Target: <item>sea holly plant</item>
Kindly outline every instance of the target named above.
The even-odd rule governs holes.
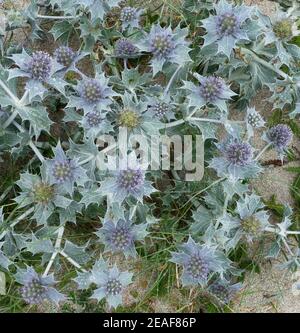
[[[274,164],[278,168],[298,158],[300,83],[299,6],[287,2],[270,17],[263,14],[258,6],[247,6],[240,1],[220,0],[181,0],[180,5],[166,2],[157,7],[151,2],[147,8],[130,1],[107,0],[45,1],[32,0],[27,8],[4,9],[5,25],[1,31],[0,66],[0,156],[1,160],[0,213],[0,270],[10,282],[8,294],[0,302],[2,309],[13,303],[15,311],[25,311],[52,303],[62,309],[79,301],[85,308],[97,312],[147,311],[156,299],[175,291],[181,296],[173,311],[199,310],[197,301],[208,294],[211,302],[229,310],[231,302],[243,292],[243,281],[249,267],[258,267],[262,262],[255,262],[250,254],[262,244],[265,251],[259,255],[292,270],[299,269],[300,261],[298,220],[299,209],[259,195],[256,186],[267,168]],[[23,29],[25,40],[15,40],[15,29]],[[299,187],[296,182],[292,187],[295,202],[299,201]],[[189,177],[192,167],[203,166],[204,171]],[[262,97],[269,106],[265,108],[258,106]],[[299,172],[297,168],[287,166],[288,170]],[[56,42],[43,43],[41,39]]]

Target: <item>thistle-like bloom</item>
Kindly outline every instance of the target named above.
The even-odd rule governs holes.
[[[65,83],[61,78],[56,76],[57,72],[59,72],[63,67],[55,61],[47,52],[41,51],[36,51],[31,55],[27,54],[25,50],[22,50],[22,53],[17,54],[13,54],[11,57],[14,62],[18,67],[9,70],[9,79],[16,77],[25,77],[29,79],[26,82],[25,88],[28,93],[29,100],[31,101],[34,97],[39,96],[41,99],[46,91],[44,84],[45,82],[63,94],[65,93],[64,89]]]
[[[249,143],[240,141],[237,139],[230,138],[222,143],[217,145],[223,156],[221,157],[216,157],[211,160],[210,166],[217,171],[218,175],[222,177],[226,176],[234,180],[241,179],[250,178],[256,176],[261,170],[257,163],[253,158],[253,149]]]
[[[275,42],[276,43],[287,42],[291,40],[295,36],[299,35],[299,31],[297,25],[297,17],[293,16],[292,8],[286,12],[281,11],[277,11],[276,14],[270,17],[266,18],[266,20],[269,20],[269,24],[266,25],[265,30],[265,43],[268,44]]]
[[[122,104],[119,104],[117,108],[115,113],[116,123],[119,128],[124,128],[128,131],[129,135],[134,134],[141,134],[146,137],[153,135],[158,135],[160,130],[163,126],[163,125],[158,118],[153,117],[153,114],[147,112],[148,106],[147,101],[136,101],[133,95],[126,92],[121,96]]]
[[[210,16],[206,19],[202,20],[203,26],[206,29],[207,33],[204,37],[204,46],[216,43],[218,48],[218,53],[224,53],[228,58],[230,55],[237,42],[241,40],[248,40],[248,38],[245,27],[245,21],[251,18],[251,15],[253,8],[244,5],[240,6],[234,6],[226,1],[224,0],[220,0],[218,4],[214,6],[216,12],[216,16]]]
[[[36,273],[33,267],[27,267],[27,269],[18,269],[17,273],[15,274],[15,278],[17,282],[23,285],[20,289],[20,293],[25,302],[29,304],[40,304],[44,301],[50,301],[58,305],[59,302],[65,300],[65,296],[57,291],[53,286],[54,286],[56,282],[54,279],[53,275],[43,277]]]
[[[245,118],[248,133],[249,137],[252,137],[254,133],[253,129],[255,128],[259,128],[264,126],[265,122],[261,115],[257,112],[255,108],[249,108],[247,109],[246,120]]]
[[[27,70],[31,77],[32,78],[36,80],[44,81],[48,79],[50,75],[51,71],[51,66],[52,60],[50,56],[47,52],[42,51],[38,51],[34,53],[33,53],[32,57],[28,64],[27,65]]]
[[[174,110],[175,106],[171,99],[170,95],[168,94],[169,95],[164,95],[161,97],[148,97],[147,99],[148,109],[147,113],[151,114],[151,116],[161,121],[165,119],[170,120],[175,118],[173,109]]]
[[[200,75],[196,73],[194,74],[195,78],[199,81],[200,85],[198,87],[191,82],[185,80],[183,88],[191,92],[188,96],[189,102],[189,106],[200,108],[206,105],[214,105],[218,107],[222,111],[227,112],[227,108],[226,101],[231,99],[232,96],[236,95],[226,84],[222,78],[214,76],[205,77]]]
[[[134,58],[138,56],[139,55],[139,51],[137,47],[129,40],[125,38],[120,38],[122,39],[117,40],[114,47],[114,53],[117,58],[124,58],[122,59]]]
[[[25,207],[31,205],[34,207],[34,213],[31,218],[35,220],[38,225],[46,224],[48,219],[55,210],[56,206],[65,209],[66,209],[71,202],[71,201],[65,198],[61,192],[59,187],[55,185],[50,183],[50,175],[45,166],[46,165],[42,165],[40,170],[41,176],[36,175],[28,173],[21,174],[20,179],[16,183],[21,190],[19,195],[15,199],[19,207]]]
[[[123,158],[120,162],[119,169],[112,172],[113,178],[107,178],[102,182],[101,187],[103,193],[111,196],[113,201],[119,202],[123,202],[126,198],[133,197],[138,200],[142,202],[144,196],[148,196],[155,191],[150,182],[145,179],[145,171],[147,167],[146,165],[137,160],[135,153],[130,153],[125,159]]]
[[[56,184],[60,186],[60,188],[65,190],[71,194],[73,193],[74,183],[83,184],[87,179],[86,172],[83,168],[78,165],[78,161],[75,159],[69,159],[66,155],[61,146],[59,142],[57,147],[53,149],[54,155],[54,159],[46,161],[46,167],[49,173],[50,180],[50,184]]]
[[[234,166],[245,166],[252,162],[253,154],[253,150],[249,143],[243,142],[233,142],[225,147],[224,154],[224,155],[228,162]]]
[[[55,50],[54,55],[55,58],[57,62],[65,67],[69,67],[73,62],[76,57],[76,54],[70,47],[66,46],[61,46]]]
[[[293,136],[290,127],[284,124],[279,124],[269,129],[266,134],[265,138],[266,138],[268,142],[272,143],[277,151],[282,154],[287,148],[291,141]]]
[[[85,77],[78,83],[77,90],[79,97],[72,95],[69,98],[69,102],[67,107],[74,107],[78,109],[83,109],[85,114],[89,112],[97,110],[99,111],[106,110],[111,103],[110,97],[118,95],[108,86],[108,79],[106,78],[104,73],[99,74],[97,73],[95,78],[91,78]]]
[[[98,80],[94,79],[85,79],[80,82],[79,88],[80,96],[80,97],[90,104],[95,104],[99,102],[100,100],[104,98],[104,90],[101,84]]]
[[[97,110],[96,110],[88,112],[84,115],[81,121],[82,126],[84,129],[86,137],[88,138],[92,137],[95,138],[101,133],[109,133],[113,128],[106,118],[104,113]]]
[[[229,304],[232,299],[241,288],[243,286],[239,283],[235,283],[237,284],[232,285],[226,280],[222,279],[224,280],[218,280],[214,281],[210,286],[209,284],[208,290],[211,294],[217,298],[217,300],[224,304]]]
[[[250,243],[260,238],[263,234],[266,228],[270,226],[269,221],[268,223],[269,216],[264,209],[264,205],[261,200],[260,197],[254,194],[249,195],[245,195],[245,197],[240,199],[237,203],[236,211],[238,215],[234,217],[227,214],[222,218],[221,222],[223,226],[223,230],[230,239],[231,247],[235,247],[239,240],[243,239]]]
[[[97,299],[99,301],[105,297],[110,307],[116,308],[120,304],[122,303],[122,294],[127,286],[132,283],[132,278],[133,274],[128,272],[120,272],[115,264],[112,268],[109,268],[106,262],[102,258],[96,262],[92,270],[90,280],[98,286],[99,288],[95,290],[91,298]]]
[[[138,28],[139,26],[140,15],[142,14],[143,10],[131,7],[124,7],[121,11],[120,18],[122,22],[122,30],[124,30],[128,27],[134,28]]]
[[[105,245],[105,251],[111,251],[115,253],[122,252],[126,258],[131,257],[136,257],[137,253],[135,247],[135,241],[141,241],[145,238],[148,233],[146,230],[147,228],[147,224],[132,224],[132,221],[120,219],[116,224],[111,221],[106,221],[103,225],[103,227],[96,232],[96,235],[102,240]]]
[[[187,46],[188,44],[185,39],[188,32],[187,28],[181,29],[179,26],[172,31],[171,27],[163,28],[159,25],[153,25],[149,34],[144,39],[140,41],[137,45],[141,51],[150,52],[153,56],[151,63],[153,70],[153,75],[162,70],[163,65],[167,62],[182,65],[191,60],[188,54],[190,50]]]
[[[207,246],[198,244],[190,237],[189,238],[188,242],[177,247],[180,252],[171,252],[172,256],[170,261],[180,265],[183,267],[183,273],[181,277],[182,282],[183,286],[192,285],[196,285],[200,284],[202,286],[206,285],[209,279],[210,274],[214,272],[223,272],[223,264],[217,253],[214,249]]]

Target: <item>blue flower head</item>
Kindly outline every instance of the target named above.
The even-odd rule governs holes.
[[[188,242],[179,246],[178,248],[180,252],[171,252],[172,256],[170,261],[180,265],[183,267],[183,272],[181,278],[183,286],[192,285],[196,285],[200,284],[202,286],[206,285],[209,279],[211,273],[216,272],[221,272],[223,271],[221,258],[219,258],[215,249],[209,247],[205,245],[196,244],[192,237],[189,237]]]
[[[40,276],[32,267],[28,267],[25,269],[18,269],[17,273],[15,274],[15,278],[17,282],[23,285],[20,289],[21,295],[25,302],[32,305],[35,304],[40,304],[47,300],[52,302],[58,305],[59,302],[65,300],[65,296],[57,291],[53,286],[54,286],[56,282],[54,279],[53,274],[45,277]]]
[[[190,61],[188,43],[186,40],[186,37],[188,32],[187,28],[182,29],[178,26],[173,30],[169,27],[164,27],[164,28],[159,25],[152,25],[150,32],[142,41],[136,44],[142,52],[143,51],[151,53],[152,55],[151,65],[153,69],[153,75],[162,70],[163,65],[166,63],[174,63],[180,65],[182,65],[187,62]]]
[[[283,155],[288,146],[292,140],[293,136],[292,132],[289,126],[288,126],[284,124],[279,124],[269,129],[264,137],[266,141],[267,141],[273,145],[280,155]]]
[[[139,50],[129,39],[123,38],[116,40],[114,47],[114,53],[117,58],[121,58],[125,59],[134,58],[138,56],[139,54]]]
[[[210,167],[216,170],[219,176],[224,177],[228,177],[232,180],[243,179],[248,178],[255,177],[261,169],[256,162],[253,157],[253,148],[248,142],[244,142],[238,139],[234,138],[229,138],[222,143],[217,145],[217,146],[222,154],[222,157],[216,157],[211,160]]]
[[[132,283],[132,278],[133,274],[128,272],[120,272],[116,265],[111,268],[109,268],[107,263],[101,258],[100,260],[96,262],[92,270],[90,280],[98,286],[99,288],[95,290],[91,298],[97,299],[99,301],[105,297],[110,307],[116,308],[120,304],[122,303],[122,294],[127,286]]]
[[[46,167],[48,171],[51,184],[56,184],[60,186],[61,190],[65,190],[67,192],[71,194],[73,193],[74,185],[75,182],[79,184],[83,184],[87,179],[86,172],[78,163],[77,159],[72,159],[68,158],[62,148],[60,143],[58,143],[57,147],[53,149],[54,155],[54,159],[46,161]]]
[[[142,202],[144,196],[148,196],[155,191],[150,182],[145,179],[145,175],[146,165],[142,164],[136,157],[135,153],[133,152],[126,157],[128,158],[122,159],[118,169],[111,172],[114,177],[105,179],[101,184],[101,186],[103,193],[109,195],[113,202],[123,202],[126,198],[133,197],[138,201]]]
[[[204,38],[204,46],[216,43],[218,48],[218,53],[224,53],[228,57],[230,57],[231,53],[237,42],[241,40],[248,40],[248,38],[244,23],[248,19],[250,19],[252,14],[253,8],[244,5],[238,6],[234,6],[226,1],[224,0],[220,0],[219,3],[214,6],[217,15],[212,15],[202,21],[203,25],[207,32]]]
[[[147,228],[147,224],[132,224],[132,221],[120,219],[116,224],[111,221],[106,221],[103,225],[103,227],[96,232],[97,236],[104,242],[105,246],[105,251],[111,251],[115,253],[120,252],[124,254],[126,258],[131,257],[136,257],[135,241],[139,241],[143,240],[148,233],[146,230]]]
[[[199,82],[199,85],[195,85],[189,81],[185,81],[185,85],[182,87],[190,92],[188,96],[189,102],[189,106],[200,108],[206,105],[211,105],[215,106],[222,111],[227,112],[227,107],[226,102],[231,99],[232,96],[236,95],[227,85],[223,79],[219,77],[215,76],[211,76],[205,77],[195,73],[194,76]]]
[[[121,11],[120,18],[122,22],[122,30],[124,30],[128,27],[134,28],[138,28],[139,26],[140,15],[142,14],[143,10],[127,6],[129,7],[124,7]]]

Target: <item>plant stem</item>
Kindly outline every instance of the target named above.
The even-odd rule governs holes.
[[[33,207],[29,209],[19,216],[14,222],[7,226],[11,228],[18,224],[18,223],[24,219],[33,212],[34,212],[34,207]],[[0,239],[1,239],[6,235],[7,231],[8,230],[4,230],[0,235]]]
[[[166,123],[165,126],[165,128],[169,128],[180,125],[181,124],[185,122],[185,119],[179,119],[181,120],[174,121],[170,123]]]
[[[261,64],[267,68],[278,74],[278,75],[282,77],[286,80],[290,82],[294,82],[293,81],[290,76],[281,70],[276,68],[270,63],[262,59],[258,56],[252,51],[246,48],[243,48],[242,46],[241,50],[244,54],[248,54],[248,55],[252,56],[253,60]]]
[[[273,143],[268,143],[259,153],[255,158],[254,161],[260,160],[259,159],[268,149],[272,144]]]
[[[4,123],[2,127],[4,128],[2,129],[6,129],[14,120],[17,116],[18,115],[18,111],[16,108],[13,113],[10,116]]]
[[[55,250],[52,255],[48,264],[43,274],[43,277],[46,277],[48,274],[52,266],[57,255],[59,254],[62,240],[63,235],[64,231],[64,226],[62,226],[58,229],[58,233],[57,238],[55,244]]]
[[[63,256],[74,266],[84,272],[87,272],[83,267],[74,260],[67,255],[62,249],[59,253]]]
[[[224,124],[224,121],[218,120],[217,119],[205,118],[189,117],[188,116],[188,120],[191,120],[203,122],[209,122],[221,124]]]
[[[49,19],[62,20],[75,19],[80,17],[77,16],[55,16],[39,15],[38,13],[37,18],[40,19]]]
[[[42,163],[44,162],[44,158],[38,149],[35,145],[31,139],[28,143],[28,144],[31,148]],[[22,133],[26,132],[24,128],[21,126],[15,121],[12,122],[17,129]]]
[[[174,81],[177,74],[181,68],[181,66],[178,66],[177,68],[170,79],[164,91],[163,95],[166,96],[168,93],[172,84],[173,84],[173,80]]]
[[[0,79],[0,86],[13,101],[15,104],[15,106],[19,107],[21,106],[20,103],[19,99],[15,96],[13,92],[8,88],[4,82]]]

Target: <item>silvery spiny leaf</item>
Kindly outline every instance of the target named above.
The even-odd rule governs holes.
[[[111,10],[111,8],[115,7],[122,1],[120,0],[100,0],[102,1],[96,0],[76,0],[73,4],[82,6],[88,10],[91,16],[91,20],[93,21],[99,18],[101,21],[103,20],[105,15]]]

